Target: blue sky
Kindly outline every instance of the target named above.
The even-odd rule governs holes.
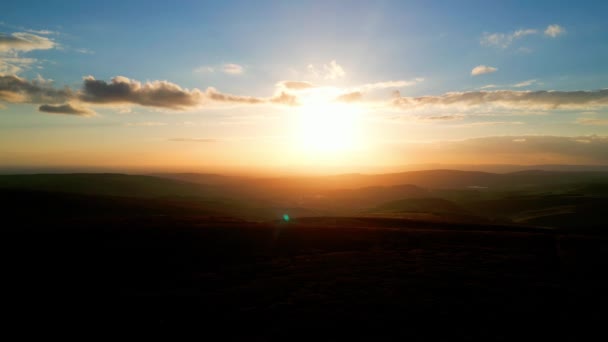
[[[72,93],[42,99],[31,94],[25,82],[0,99],[0,141],[6,146],[0,149],[5,165],[77,165],[85,155],[98,157],[83,162],[89,165],[107,165],[108,155],[117,155],[116,164],[131,163],[134,155],[182,153],[175,163],[185,167],[247,167],[261,158],[271,165],[296,168],[300,164],[325,164],[344,170],[362,165],[386,166],[420,162],[458,162],[439,154],[425,159],[429,148],[412,145],[422,142],[433,144],[500,136],[512,142],[525,136],[559,137],[575,144],[602,145],[608,132],[607,102],[608,58],[608,26],[604,17],[608,7],[605,1],[510,1],[506,2],[464,1],[224,1],[163,2],[159,1],[52,2],[6,1],[0,19],[0,72],[8,81],[11,76],[54,91],[68,87]],[[484,157],[476,162],[512,163],[518,160],[533,161],[541,154],[547,162],[603,164],[608,159],[596,145],[585,159],[549,151],[537,151],[521,158],[506,150],[498,154],[504,157]],[[357,128],[341,137],[320,137],[301,128],[333,125]],[[147,93],[131,88],[129,95],[110,93],[120,83],[134,87],[151,82]],[[354,93],[347,107],[334,107],[334,97]],[[169,102],[162,102],[160,90],[178,89]],[[305,82],[313,87],[302,89],[289,88],[284,81]],[[80,149],[71,146],[64,136],[81,137]],[[111,135],[118,145],[84,140],[95,136],[100,141]],[[92,76],[88,85],[103,87],[103,94],[84,87],[86,76]],[[160,157],[145,157],[140,166],[154,166]],[[377,159],[344,157],[348,154],[383,155]],[[277,141],[293,150],[270,149]],[[283,154],[295,155],[291,161],[280,161]],[[290,104],[278,97],[283,93],[293,99]],[[244,163],[243,153],[256,156]],[[335,119],[329,111],[343,112]],[[536,91],[562,91],[547,95]],[[309,115],[313,109],[323,115]],[[207,166],[200,159],[213,160]],[[456,92],[460,97],[445,97]]]

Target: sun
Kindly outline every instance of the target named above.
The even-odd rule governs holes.
[[[360,121],[361,111],[357,105],[332,102],[303,105],[299,110],[295,137],[300,148],[309,153],[322,154],[334,154],[355,149],[359,142]]]

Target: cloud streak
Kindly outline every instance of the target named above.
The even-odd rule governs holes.
[[[604,89],[597,91],[512,91],[508,90],[488,91],[454,92],[436,96],[410,97],[401,97],[393,100],[393,104],[404,109],[414,109],[424,107],[464,107],[464,108],[487,105],[509,108],[517,108],[564,109],[580,109],[599,106],[608,106],[608,89]]]

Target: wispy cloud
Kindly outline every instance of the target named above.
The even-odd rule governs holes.
[[[524,125],[525,123],[521,121],[482,121],[478,122],[474,122],[458,125],[460,127],[472,127],[494,126],[515,125]]]
[[[565,33],[565,30],[562,26],[555,24],[547,26],[546,30],[532,29],[521,29],[507,33],[483,33],[479,43],[484,46],[489,46],[493,47],[506,48],[513,44],[514,42],[527,36],[543,34],[548,37],[555,38]]]
[[[424,81],[424,78],[419,77],[414,79],[409,80],[387,81],[372,83],[364,84],[353,88],[353,90],[368,91],[378,89],[382,89],[399,88],[413,86]]]
[[[484,33],[480,41],[481,45],[488,46],[493,46],[497,47],[506,48],[511,45],[514,41],[529,35],[533,35],[538,33],[538,31],[534,29],[522,29],[509,33]]]
[[[350,102],[354,102],[361,101],[363,96],[362,92],[357,91],[356,92],[352,92],[340,95],[336,98],[336,101],[350,103]]]
[[[167,123],[163,122],[155,122],[149,121],[151,122],[133,122],[127,123],[124,125],[131,127],[156,127],[169,125]]]
[[[232,63],[227,63],[222,66],[222,70],[225,74],[234,75],[239,75],[244,73],[245,72],[245,68],[241,65]]]
[[[581,125],[598,126],[608,126],[608,119],[597,118],[593,117],[585,117],[583,118],[578,118],[576,122]]]
[[[498,69],[494,67],[483,65],[479,65],[472,69],[471,74],[472,76],[476,76],[485,74],[492,73],[496,72]]]
[[[213,73],[215,70],[215,68],[211,66],[201,66],[195,69],[194,68],[194,72],[201,73]]]
[[[43,36],[26,32],[15,32],[11,34],[0,33],[0,75],[14,75],[18,74],[24,70],[29,68],[37,62],[37,59],[23,57],[22,54],[35,50],[46,50],[58,47],[57,43],[50,38]]]
[[[295,91],[316,88],[317,86],[309,82],[299,81],[282,81],[277,83],[277,86],[280,87],[290,90],[297,90]]]
[[[312,76],[316,78],[320,78],[328,80],[335,80],[344,77],[346,73],[342,66],[337,63],[336,60],[332,60],[327,64],[320,65],[309,64],[307,67],[308,73]]]
[[[45,50],[55,48],[56,44],[51,38],[24,32],[14,32],[16,33],[8,34],[0,33],[0,52],[15,51],[20,51],[25,52],[35,50]]]

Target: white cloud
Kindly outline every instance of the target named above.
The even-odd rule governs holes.
[[[238,75],[244,73],[245,70],[244,67],[238,64],[231,63],[227,63],[222,66],[222,72],[232,75]]]
[[[554,38],[565,33],[566,31],[564,28],[559,25],[555,24],[551,25],[550,25],[544,30],[544,34],[547,36]]]
[[[498,69],[494,67],[483,65],[479,65],[472,69],[471,74],[472,76],[476,76],[484,74],[492,73],[497,71]]]

